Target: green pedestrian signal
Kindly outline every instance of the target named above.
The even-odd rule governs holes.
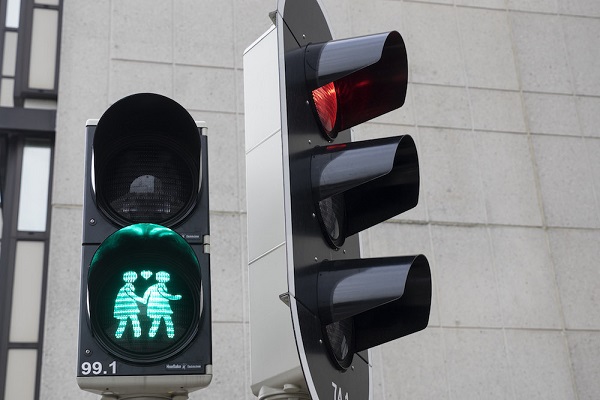
[[[192,248],[179,234],[164,226],[148,223],[141,223],[122,228],[107,238],[97,249],[90,263],[88,282],[90,297],[90,319],[92,328],[100,344],[112,353],[124,360],[133,360],[154,363],[168,358],[186,346],[196,333],[202,313],[200,264]]]
[[[154,338],[160,326],[161,319],[165,321],[167,337],[173,339],[175,331],[171,316],[173,312],[169,304],[169,301],[181,300],[181,295],[173,295],[169,294],[164,284],[170,280],[170,274],[162,270],[156,274],[157,283],[149,287],[146,291],[143,298],[136,295],[133,283],[137,278],[137,273],[134,271],[128,271],[123,274],[123,279],[126,283],[119,291],[115,300],[114,311],[114,317],[119,320],[119,325],[115,334],[115,338],[120,339],[126,329],[128,320],[131,320],[134,337],[139,338],[142,333],[138,316],[140,313],[138,302],[147,307],[146,316],[152,319],[152,325],[148,334],[149,337]],[[144,270],[141,274],[146,280],[154,274],[150,271]]]

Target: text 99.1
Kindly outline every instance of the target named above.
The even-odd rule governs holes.
[[[86,361],[81,364],[81,371],[83,375],[88,375],[92,374],[95,375],[116,374],[116,361],[111,362],[108,366],[109,368],[108,370],[104,369],[103,364],[97,361],[92,363]]]

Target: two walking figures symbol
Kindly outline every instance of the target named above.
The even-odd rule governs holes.
[[[169,273],[162,271],[156,273],[155,276],[157,282],[146,290],[142,298],[135,293],[135,289],[133,282],[137,280],[137,273],[133,271],[128,271],[123,274],[123,279],[125,284],[119,291],[115,300],[114,313],[114,317],[120,321],[115,336],[117,339],[121,338],[127,326],[128,320],[131,320],[134,335],[137,339],[142,333],[140,323],[138,317],[140,310],[138,303],[146,305],[146,316],[152,319],[152,324],[147,335],[151,338],[155,337],[160,326],[161,320],[164,320],[168,338],[173,338],[175,333],[171,316],[173,312],[168,302],[182,299],[180,295],[169,294],[165,283],[170,281]],[[142,275],[146,280],[152,273],[148,271],[142,271]]]

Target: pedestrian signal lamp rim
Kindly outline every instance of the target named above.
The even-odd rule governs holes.
[[[408,77],[408,64],[405,45],[401,35],[395,30],[387,33],[330,41],[324,43],[310,44],[305,48],[305,72],[312,108],[317,117],[322,134],[326,140],[332,141],[337,137],[339,132],[401,107],[405,101]]]
[[[185,349],[197,333],[202,315],[202,286],[199,261],[190,245],[177,233],[163,226],[147,223],[126,226],[108,237],[97,249],[91,261],[88,276],[88,310],[92,331],[98,342],[106,351],[125,362],[137,362],[150,365],[158,363],[175,355]]]

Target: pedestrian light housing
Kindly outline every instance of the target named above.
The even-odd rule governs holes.
[[[137,93],[125,97],[112,104],[98,120],[91,119],[86,122],[83,216],[77,382],[81,389],[97,394],[125,398],[147,395],[153,397],[170,398],[206,387],[212,379],[212,354],[208,157],[207,127],[204,122],[195,120],[184,107],[168,97],[152,93]]]

